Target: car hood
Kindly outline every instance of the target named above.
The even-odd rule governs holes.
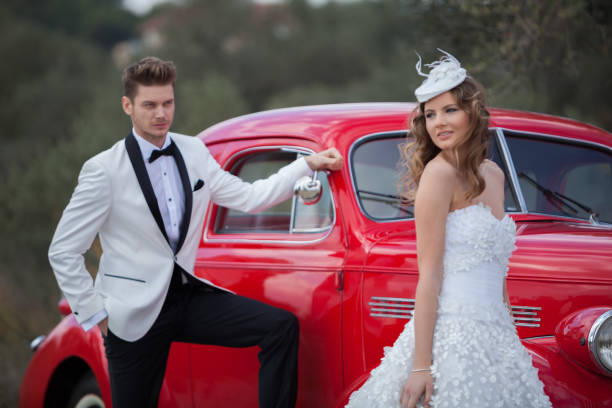
[[[612,284],[612,227],[547,219],[521,219],[519,215],[514,217],[517,229],[516,248],[510,259],[510,275],[514,277],[561,280],[571,282],[598,282]],[[416,254],[416,238],[413,222],[405,223],[398,223],[397,227],[389,229],[384,233],[371,234],[375,239],[367,250],[364,267],[382,272],[418,273]]]
[[[600,226],[582,223],[573,223],[554,221],[516,221],[517,230],[516,249],[510,260],[511,275],[516,277],[528,275],[532,277],[551,278],[556,280],[583,281],[607,283],[612,283],[612,226]]]

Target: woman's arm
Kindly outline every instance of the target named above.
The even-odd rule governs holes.
[[[415,220],[417,240],[417,250],[419,273],[419,278],[416,293],[416,299],[414,319],[415,335],[415,345],[413,371],[407,381],[402,394],[402,407],[414,407],[421,395],[425,392],[425,406],[427,406],[433,390],[433,381],[429,369],[432,363],[432,353],[433,333],[437,317],[438,297],[442,283],[444,247],[446,220],[451,204],[454,186],[456,182],[455,170],[446,162],[432,160],[426,167],[421,178],[415,201]]]

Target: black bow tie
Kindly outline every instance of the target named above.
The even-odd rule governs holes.
[[[172,156],[176,151],[176,146],[173,141],[166,148],[159,150],[153,150],[148,161],[151,163],[155,161],[155,160],[163,155]]]

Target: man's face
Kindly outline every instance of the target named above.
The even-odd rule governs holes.
[[[161,148],[165,140],[165,137],[172,123],[175,109],[174,102],[174,89],[171,83],[167,85],[154,85],[150,86],[138,85],[133,100],[125,96],[122,97],[122,106],[125,113],[130,116],[134,128],[137,133],[146,140]]]

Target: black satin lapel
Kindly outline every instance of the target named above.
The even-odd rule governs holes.
[[[184,160],[177,145],[175,152],[175,159],[179,172],[184,190],[185,204],[185,209],[180,228],[180,233],[176,251],[177,253],[182,246],[186,237],[190,222],[192,207],[192,192],[190,180]]]
[[[137,141],[131,132],[125,140],[126,149],[132,165],[136,174],[139,184],[149,208],[159,228],[168,243],[169,241],[165,229],[162,217],[160,212],[155,194],[152,186]]]

